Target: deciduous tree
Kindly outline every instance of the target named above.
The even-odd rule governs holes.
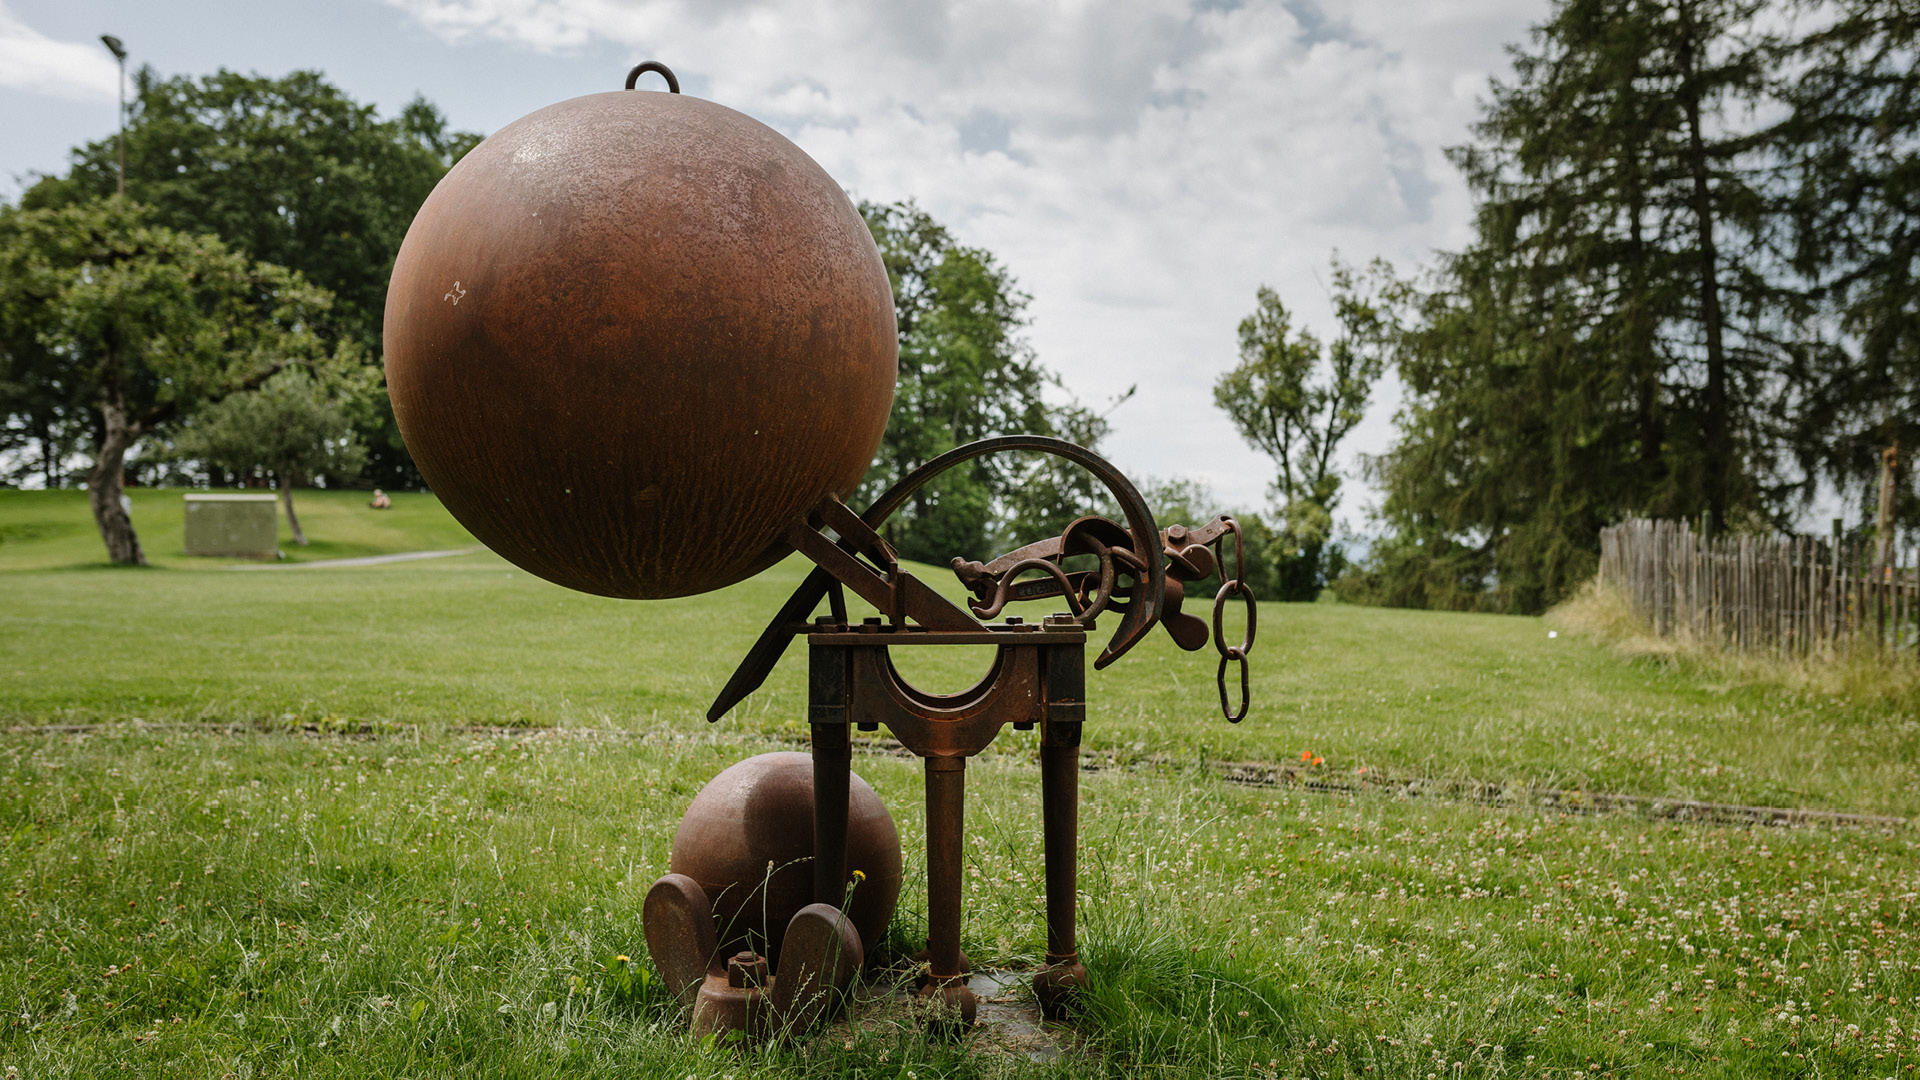
[[[449,130],[442,114],[420,97],[392,117],[382,118],[374,107],[356,102],[315,71],[296,71],[279,78],[220,70],[209,76],[163,78],[148,67],[137,73],[126,134],[127,196],[151,208],[151,222],[184,233],[211,233],[251,259],[294,269],[336,297],[328,332],[356,342],[366,362],[377,365],[387,284],[396,252],[417,209],[452,164],[479,140],[479,135]],[[115,191],[115,139],[111,136],[76,149],[66,175],[41,179],[22,195],[26,208],[63,208],[103,198]],[[420,482],[382,395],[359,426],[370,451],[370,481],[387,486],[417,486]]]
[[[946,229],[912,203],[860,205],[878,246],[893,286],[900,347],[899,379],[889,425],[862,494],[868,500],[941,452],[978,439],[1003,434],[1053,432],[1050,410],[1041,393],[1053,380],[1022,335],[1028,298],[989,252],[959,244]],[[917,493],[889,525],[889,539],[904,557],[942,563],[954,556],[985,559],[1000,538],[995,524],[1017,475],[1007,462],[991,459],[955,469]]]
[[[117,197],[53,210],[0,209],[0,389],[0,413],[12,417],[47,400],[90,423],[94,459],[86,480],[90,505],[110,558],[116,563],[144,564],[145,558],[130,518],[120,505],[126,452],[142,437],[164,432],[202,406],[258,385],[283,368],[295,365],[348,366],[358,362],[357,348],[347,339],[329,348],[321,331],[330,310],[330,296],[286,268],[248,259],[209,236],[188,234],[154,224],[144,209]],[[3,388],[34,388],[40,397],[8,391]]]
[[[1329,577],[1327,560],[1341,481],[1335,453],[1362,418],[1373,386],[1384,370],[1387,340],[1384,317],[1374,300],[1362,294],[1354,272],[1337,262],[1334,267],[1335,305],[1342,331],[1329,348],[1307,329],[1294,329],[1292,317],[1277,294],[1263,286],[1256,292],[1256,310],[1238,325],[1240,363],[1217,381],[1213,397],[1248,443],[1271,457],[1279,473],[1271,489],[1281,508],[1281,545],[1278,600],[1313,600]],[[1391,286],[1391,279],[1383,265],[1369,271],[1377,285]]]
[[[275,375],[256,389],[230,395],[198,411],[174,443],[174,452],[244,476],[264,472],[276,482],[295,543],[305,546],[308,542],[293,506],[292,486],[319,473],[357,474],[366,452],[353,431],[340,387],[327,387],[304,368],[290,368]]]

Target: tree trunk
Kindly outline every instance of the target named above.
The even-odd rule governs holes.
[[[289,474],[283,471],[279,477],[279,490],[294,541],[301,546],[307,546],[308,542],[298,521],[293,504]]]
[[[1644,235],[1645,199],[1643,164],[1637,147],[1630,147],[1627,155],[1626,179],[1629,222],[1627,350],[1636,374],[1636,434],[1639,444],[1642,508],[1654,513],[1668,512],[1671,507],[1655,500],[1665,487],[1667,459],[1660,396],[1661,365],[1655,347],[1657,328],[1652,317],[1648,270],[1649,257]],[[1629,77],[1629,89],[1639,70],[1636,63]]]
[[[51,423],[43,416],[35,416],[32,421],[34,437],[39,444],[42,454],[43,485],[46,490],[53,490],[56,486],[54,458],[55,453]]]
[[[111,561],[123,565],[148,565],[130,518],[122,504],[125,454],[140,433],[139,426],[128,422],[123,398],[117,393],[112,393],[99,404],[103,427],[95,462],[89,474],[87,487],[90,507]]]
[[[1717,251],[1714,238],[1714,217],[1701,121],[1701,108],[1695,56],[1695,29],[1688,4],[1679,5],[1681,34],[1678,50],[1682,73],[1681,95],[1688,127],[1688,162],[1691,173],[1699,262],[1702,321],[1707,357],[1707,382],[1704,401],[1703,438],[1704,491],[1712,532],[1724,531],[1728,512],[1728,478],[1734,466],[1728,400],[1722,319],[1717,282]]]
[[[1898,452],[1898,441],[1883,451],[1876,525],[1878,554],[1877,563],[1883,577],[1885,570],[1893,561],[1895,523],[1894,519]]]

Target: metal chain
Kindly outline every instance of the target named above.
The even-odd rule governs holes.
[[[1214,600],[1212,619],[1212,638],[1221,658],[1216,678],[1223,715],[1231,723],[1238,723],[1245,717],[1250,706],[1250,683],[1248,657],[1255,642],[1257,623],[1257,606],[1253,593],[1244,583],[1244,540],[1238,523],[1229,519],[1228,524],[1235,546],[1235,575],[1224,581]],[[1224,614],[1228,598],[1236,593],[1245,601],[1247,624],[1242,644],[1231,646],[1224,644]],[[1237,710],[1233,708],[1229,694],[1227,668],[1230,661],[1239,664],[1240,702]],[[1223,547],[1227,533],[1223,533],[1213,541],[1215,560],[1224,577],[1225,567]]]

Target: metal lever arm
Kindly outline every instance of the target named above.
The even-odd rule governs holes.
[[[792,522],[784,537],[787,543],[886,615],[894,625],[903,625],[910,618],[929,630],[978,631],[985,627],[912,575],[900,569],[891,548],[869,526],[836,499],[828,499],[818,510],[825,522],[842,535],[839,543],[834,543],[804,521]],[[857,559],[847,548],[865,550],[886,569],[878,571]]]
[[[760,635],[707,712],[709,722],[717,721],[764,682],[790,643],[837,580],[883,613],[897,626],[910,618],[930,630],[980,631],[981,624],[908,572],[900,570],[894,552],[868,521],[831,496],[814,511],[824,524],[841,535],[836,544],[805,520],[794,521],[782,538],[816,565]],[[854,552],[866,554],[881,570],[862,562]]]

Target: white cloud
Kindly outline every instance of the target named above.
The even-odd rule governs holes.
[[[1235,326],[1267,282],[1324,337],[1331,328],[1324,273],[1331,249],[1358,263],[1382,254],[1406,269],[1465,238],[1470,202],[1442,149],[1464,140],[1489,74],[1504,67],[1503,48],[1545,12],[1542,0],[1446,0],[1422,5],[1362,0],[1330,16],[1307,0],[1236,4],[1228,0],[945,0],[914,4],[876,0],[387,0],[451,43],[488,39],[559,54],[605,41],[674,66],[685,88],[758,117],[788,134],[856,195],[886,201],[912,197],[966,241],[994,251],[1034,297],[1031,336],[1041,355],[1085,401],[1096,403],[1135,384],[1141,392],[1115,414],[1110,454],[1129,473],[1203,477],[1232,505],[1259,507],[1272,467],[1243,446],[1211,403],[1211,383],[1235,361]],[[1353,449],[1382,450],[1396,390],[1385,386]]]
[[[117,100],[119,75],[117,64],[100,42],[78,43],[55,41],[24,25],[0,2],[0,87],[82,101]]]

